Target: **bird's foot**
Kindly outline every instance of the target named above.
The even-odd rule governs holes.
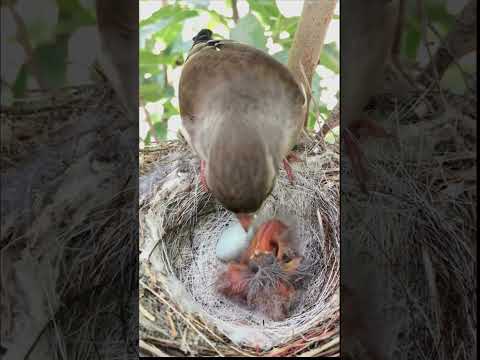
[[[302,158],[301,160],[300,157],[297,156],[294,152],[290,152],[286,157],[286,160],[289,162],[302,162]]]
[[[373,120],[366,118],[362,118],[364,119],[357,120],[351,123],[349,127],[350,132],[354,134],[357,138],[361,137],[362,132],[363,133],[368,136],[371,136],[379,138],[392,138],[394,136],[387,132],[383,127],[379,125]]]
[[[209,190],[206,180],[205,171],[206,164],[205,160],[200,160],[200,181],[202,189],[206,192],[210,191]]]

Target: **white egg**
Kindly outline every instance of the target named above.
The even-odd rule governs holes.
[[[222,233],[218,241],[216,248],[216,256],[221,260],[226,262],[238,259],[241,255],[247,248],[250,242],[252,235],[252,229],[247,234],[241,225],[241,224],[236,222],[228,226]]]

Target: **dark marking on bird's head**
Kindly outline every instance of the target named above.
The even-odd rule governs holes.
[[[202,29],[193,39],[194,45],[198,43],[206,42],[213,39],[212,38],[213,33],[211,30],[207,29]]]

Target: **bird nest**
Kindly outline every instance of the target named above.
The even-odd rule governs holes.
[[[338,149],[310,139],[301,146],[301,161],[292,164],[295,180],[291,185],[285,172],[281,171],[273,191],[257,215],[264,219],[276,217],[291,219],[302,255],[309,266],[310,277],[299,291],[287,319],[280,321],[274,321],[260,313],[231,301],[220,294],[214,285],[226,265],[216,258],[215,247],[223,230],[236,219],[217,202],[210,193],[204,191],[200,185],[198,172],[199,163],[186,144],[180,141],[165,143],[153,151],[143,151],[140,157],[140,167],[143,174],[140,179],[140,339],[141,353],[152,355],[222,355],[226,356],[245,355],[333,355],[339,353],[339,260],[340,250],[339,223],[339,162]]]

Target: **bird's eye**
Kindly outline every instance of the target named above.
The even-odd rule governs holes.
[[[284,253],[282,256],[282,260],[283,262],[287,262],[291,261],[290,255],[289,257],[288,255]]]
[[[252,272],[257,273],[259,271],[259,267],[256,263],[251,261],[249,264],[249,268]]]

